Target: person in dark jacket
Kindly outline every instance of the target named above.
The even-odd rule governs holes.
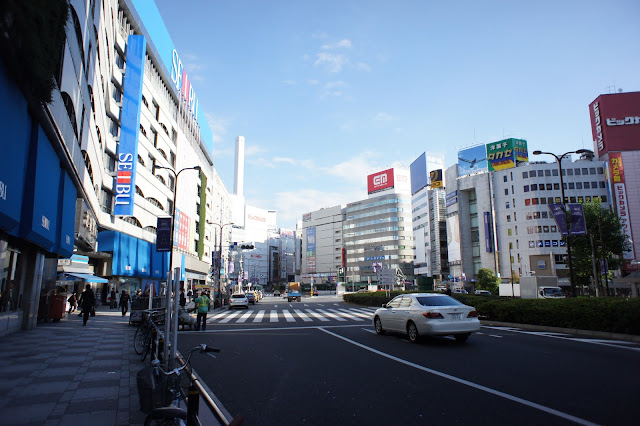
[[[92,289],[90,284],[86,284],[86,289],[82,295],[82,305],[83,321],[83,325],[86,326],[89,317],[91,312],[94,308],[96,301],[95,295]]]
[[[129,305],[130,297],[126,291],[122,289],[122,292],[120,296],[120,301],[119,301],[122,312],[122,316],[126,316],[128,309]]]

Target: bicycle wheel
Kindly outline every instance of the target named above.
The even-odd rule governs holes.
[[[144,426],[157,425],[179,425],[184,424],[187,417],[187,414],[186,410],[173,406],[168,406],[155,409],[146,416]]]
[[[142,354],[142,353],[144,349],[143,345],[145,340],[145,334],[149,333],[148,332],[148,329],[144,326],[140,326],[136,331],[135,335],[134,336],[134,349],[137,354]]]
[[[153,333],[149,332],[144,335],[143,346],[141,356],[141,360],[144,361],[151,350],[152,338],[152,334]]]

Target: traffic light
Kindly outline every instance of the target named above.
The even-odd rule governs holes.
[[[248,244],[246,245],[241,245],[241,249],[247,250],[254,249],[254,245]]]

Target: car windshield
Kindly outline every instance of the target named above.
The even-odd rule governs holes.
[[[440,296],[436,297],[432,296],[430,297],[425,296],[421,297],[416,298],[421,305],[426,306],[452,306],[463,305],[455,299],[448,296]]]
[[[232,298],[244,298],[247,296],[238,294],[236,295],[232,295]]]
[[[545,296],[563,296],[563,295],[562,291],[558,288],[545,288],[544,291]]]

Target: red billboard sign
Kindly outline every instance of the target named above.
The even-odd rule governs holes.
[[[372,174],[367,177],[368,183],[368,194],[370,194],[394,187],[394,172],[393,168],[373,174]]]
[[[592,102],[589,107],[595,151],[599,157],[610,151],[616,151],[637,150],[640,139],[640,92],[630,92],[614,94],[601,95]]]

